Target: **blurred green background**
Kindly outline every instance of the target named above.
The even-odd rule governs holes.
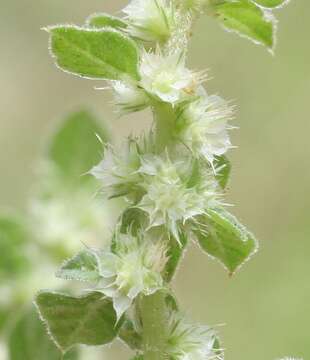
[[[235,204],[233,211],[256,235],[260,241],[260,251],[230,280],[221,266],[193,247],[187,253],[174,284],[174,288],[187,315],[200,322],[211,324],[224,324],[220,329],[228,360],[250,360],[275,359],[285,355],[292,355],[306,359],[310,357],[310,280],[310,243],[310,196],[309,138],[310,44],[309,2],[305,0],[292,0],[290,4],[276,13],[279,20],[278,41],[275,56],[271,56],[266,50],[234,35],[223,31],[213,20],[203,17],[197,25],[190,52],[189,65],[196,69],[209,69],[210,79],[206,85],[208,93],[217,93],[237,104],[237,117],[234,124],[241,128],[232,134],[234,144],[239,146],[229,154],[234,166],[228,196],[229,202]],[[90,13],[101,11],[117,14],[125,2],[117,0],[112,1],[34,0],[23,1],[13,0],[7,1],[1,0],[0,29],[1,49],[0,64],[1,80],[0,113],[0,171],[1,175],[0,190],[1,208],[24,210],[35,176],[35,168],[49,133],[63,116],[81,106],[92,108],[110,127],[114,135],[119,138],[129,133],[135,133],[148,126],[151,114],[145,112],[119,119],[110,103],[111,95],[107,92],[93,90],[94,85],[103,84],[80,79],[57,70],[47,50],[47,34],[39,30],[42,26],[60,23],[82,23]],[[106,351],[106,359],[127,359],[127,352],[118,344]],[[52,287],[54,274],[50,272]]]

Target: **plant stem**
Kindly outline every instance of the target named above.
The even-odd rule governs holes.
[[[174,140],[175,118],[175,114],[170,104],[161,103],[153,106],[153,110],[155,122],[156,136],[156,149],[158,153],[162,152],[171,145],[173,144]]]
[[[140,303],[140,308],[143,327],[144,360],[166,360],[167,333],[169,317],[169,314],[165,299],[165,293],[161,291],[159,291],[149,296],[142,296]]]

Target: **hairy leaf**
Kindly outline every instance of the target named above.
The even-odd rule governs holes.
[[[109,79],[114,80],[125,79],[129,77],[135,79],[139,79],[138,70],[138,51],[134,41],[122,33],[112,29],[93,29],[70,26],[55,26],[47,28],[51,38],[51,50],[56,60],[57,65],[64,70],[80,76],[96,79]]]
[[[60,355],[59,351],[55,346],[47,334],[43,324],[40,320],[38,315],[34,307],[29,308],[16,322],[9,333],[8,344],[10,360],[60,360]],[[74,360],[78,358],[76,351],[71,351],[65,355],[64,360]]]
[[[98,267],[98,263],[96,255],[90,250],[85,249],[78,254],[64,263],[64,264],[56,274],[57,277],[68,280],[74,280],[90,282],[97,282],[100,278]]]
[[[284,5],[290,1],[288,0],[254,0],[257,4],[267,8],[273,8],[278,7]]]
[[[96,345],[101,345],[109,343],[117,336],[118,329],[116,326],[116,315],[111,301],[106,298],[104,298],[102,294],[94,292],[82,297],[74,297],[55,292],[43,291],[36,297],[36,303],[42,319],[46,324],[49,332],[56,345],[64,352],[75,344]]]
[[[274,44],[274,22],[269,14],[267,15],[262,8],[259,7],[249,0],[237,0],[233,2],[229,1],[224,1],[214,5],[214,12],[219,21],[223,24],[226,29],[236,32],[243,36],[245,36],[257,43],[262,44],[269,48],[272,48]]]
[[[108,141],[108,136],[107,131],[100,126],[93,115],[87,111],[80,111],[73,114],[66,119],[63,124],[54,135],[48,149],[48,157],[56,167],[58,171],[63,177],[71,182],[88,182],[90,178],[83,175],[90,170],[93,166],[99,162],[102,156],[103,146],[95,136],[101,137],[102,141]]]
[[[193,231],[196,236],[202,249],[212,256],[219,260],[226,268],[232,274],[257,250],[257,242],[253,235],[232,215],[224,209],[215,209],[213,210],[209,210],[208,215],[200,218],[199,223]]]
[[[127,26],[126,22],[118,18],[105,13],[96,13],[92,15],[87,19],[86,24],[91,27],[98,28],[110,27],[121,30],[121,29],[125,29]]]
[[[0,281],[2,278],[9,279],[24,274],[26,270],[30,268],[30,262],[26,256],[24,247],[26,243],[29,239],[29,235],[27,230],[23,222],[16,217],[11,215],[2,215],[0,218],[0,251],[1,255],[0,266]]]
[[[231,164],[227,157],[224,155],[216,157],[214,166],[217,170],[216,174],[216,178],[218,182],[222,189],[225,189],[229,181],[229,179],[231,171]]]

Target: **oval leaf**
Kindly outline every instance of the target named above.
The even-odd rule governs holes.
[[[51,50],[56,60],[57,65],[62,69],[71,73],[85,77],[95,79],[106,79],[117,80],[129,78],[138,79],[138,51],[134,41],[122,33],[112,29],[102,29],[98,30],[83,28],[72,26],[54,26],[46,29],[50,34],[51,38],[50,43]]]
[[[103,297],[103,295],[95,292],[82,297],[74,297],[54,292],[43,291],[39,293],[36,299],[36,303],[41,317],[48,327],[48,331],[55,343],[61,351],[65,352],[75,344],[96,345],[101,345],[109,343],[117,336],[118,329],[116,326],[116,315],[111,301]]]
[[[208,215],[199,219],[199,225],[196,225],[194,232],[202,249],[210,255],[220,261],[232,275],[257,249],[257,242],[253,235],[232,215],[223,209],[208,210]]]
[[[214,5],[215,15],[225,28],[231,31],[237,32],[239,35],[247,37],[256,43],[262,44],[269,48],[274,47],[274,31],[275,29],[274,22],[270,15],[268,17],[263,9],[259,7],[249,0],[238,0],[233,2],[227,1]]]

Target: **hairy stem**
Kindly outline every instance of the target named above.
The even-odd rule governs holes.
[[[165,292],[158,291],[150,296],[142,296],[140,303],[140,309],[143,327],[143,338],[144,356],[144,360],[165,360],[166,358],[167,334],[169,315],[165,299]]]

